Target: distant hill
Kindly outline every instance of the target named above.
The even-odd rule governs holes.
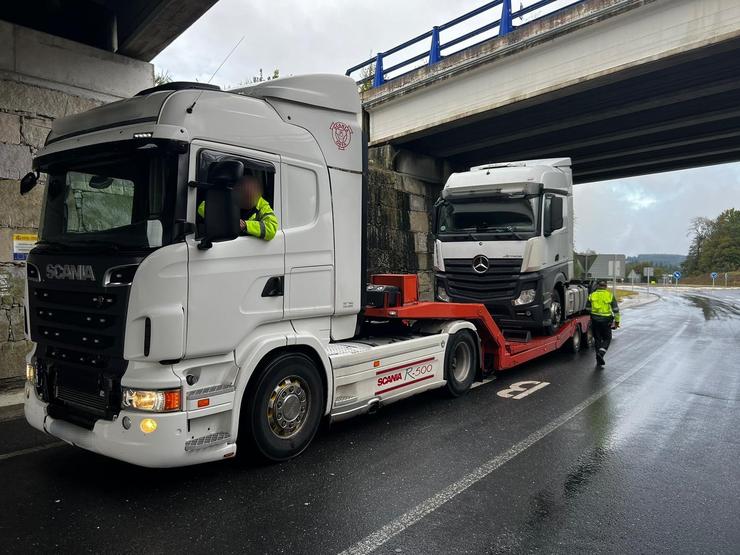
[[[681,265],[686,258],[686,255],[670,254],[641,254],[631,257],[627,257],[627,264],[651,263],[657,266],[672,267]]]

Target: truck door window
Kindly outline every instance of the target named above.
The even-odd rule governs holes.
[[[253,175],[257,177],[262,184],[263,190],[263,197],[275,210],[275,169],[272,164],[242,157],[233,154],[223,153],[211,150],[201,150],[198,155],[198,166],[196,174],[196,180],[204,182],[208,181],[208,171],[213,163],[228,160],[237,160],[244,164],[246,175]],[[198,206],[205,200],[205,191],[199,190],[196,199],[196,206]],[[198,230],[197,236],[202,236],[202,226],[203,220],[198,213],[196,219]]]

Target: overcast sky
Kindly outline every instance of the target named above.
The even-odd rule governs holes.
[[[318,72],[340,73],[362,61],[483,4],[485,0],[374,0],[367,2],[352,0],[221,0],[153,61],[159,71],[167,71],[173,79],[207,81],[235,44],[244,36],[243,41],[212,82],[226,88],[233,88],[259,74],[261,68],[267,75],[277,68],[284,75]],[[686,231],[692,218],[699,216],[714,217],[728,207],[740,208],[740,167],[739,163],[586,185],[575,186],[576,246],[578,250],[592,249],[598,252],[686,254],[689,242]],[[442,38],[442,42],[485,23],[486,14]],[[513,0],[514,7],[531,4],[533,0]],[[569,4],[574,0],[562,0],[560,4]]]

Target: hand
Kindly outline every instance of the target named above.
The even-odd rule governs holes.
[[[244,220],[240,219],[239,221],[240,229],[242,232],[246,230],[246,223]]]

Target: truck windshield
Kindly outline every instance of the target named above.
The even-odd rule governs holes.
[[[439,208],[437,225],[435,232],[442,241],[446,237],[452,240],[459,240],[472,236],[473,241],[484,237],[488,240],[519,240],[531,238],[537,233],[539,206],[539,195],[519,195],[517,196],[502,196],[459,199],[443,201]]]
[[[120,143],[105,150],[97,148],[94,152],[79,150],[49,156],[50,160],[42,160],[39,169],[47,174],[47,186],[40,228],[40,244],[89,245],[108,245],[113,247],[144,249],[162,246],[171,236],[172,213],[177,182],[178,156],[155,144],[132,144]]]

